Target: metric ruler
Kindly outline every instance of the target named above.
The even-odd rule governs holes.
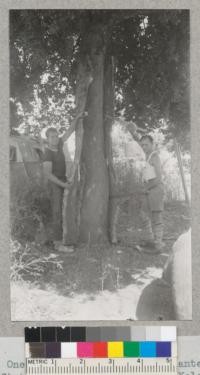
[[[172,357],[170,358],[112,358],[102,359],[96,358],[88,359],[71,359],[55,358],[48,359],[44,358],[26,358],[26,375],[32,375],[81,375],[92,374],[103,375],[107,374],[114,375],[134,374],[147,375],[177,375],[177,357]]]

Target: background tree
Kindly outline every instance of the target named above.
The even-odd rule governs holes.
[[[141,127],[148,130],[165,125],[162,130],[170,137],[178,137],[184,147],[189,147],[186,141],[189,127],[189,12],[184,10],[173,10],[169,11],[159,10],[77,10],[12,10],[10,16],[11,100],[11,130],[18,127],[22,121],[29,121],[32,130],[35,134],[49,123],[55,123],[58,127],[67,126],[67,121],[80,108],[86,107],[89,116],[84,121],[84,135],[80,130],[83,124],[79,124],[79,136],[80,172],[81,179],[76,173],[74,203],[79,201],[76,216],[77,231],[75,236],[85,242],[95,242],[107,240],[109,194],[110,186],[109,182],[110,144],[109,138],[113,115],[122,114],[128,120],[133,119]],[[79,105],[75,106],[73,98],[80,91],[78,87],[83,83],[78,77],[81,68],[92,80],[88,90],[83,90]],[[114,73],[114,85],[110,83]],[[110,65],[111,56],[115,64]],[[108,97],[110,106],[105,105]],[[110,70],[110,77],[106,72]],[[109,122],[107,114],[111,118]]]

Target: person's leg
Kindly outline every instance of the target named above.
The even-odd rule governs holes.
[[[52,215],[52,222],[53,236],[53,240],[58,241],[62,241],[63,235],[62,220],[62,216],[63,196],[63,189],[55,184],[53,182],[51,185],[51,195]]]
[[[154,239],[150,217],[150,213],[148,201],[148,195],[146,194],[145,193],[142,197],[140,213],[140,217],[142,228],[142,242],[148,242],[152,243]]]
[[[67,218],[67,210],[68,206],[67,208],[68,203],[69,191],[68,189],[65,189],[63,195],[63,220],[62,224],[63,228],[63,243],[66,244],[67,244],[68,227]]]
[[[152,225],[154,236],[155,245],[156,249],[160,250],[164,247],[163,238],[164,225],[163,224],[163,211],[152,211]]]
[[[149,206],[151,214],[151,217],[152,227],[154,235],[155,247],[158,251],[162,249],[164,245],[162,241],[163,237],[163,227],[164,229],[163,220],[164,199],[164,189],[162,183],[149,191],[148,200],[149,198]]]

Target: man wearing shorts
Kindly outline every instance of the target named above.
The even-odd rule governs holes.
[[[153,246],[154,250],[152,248],[150,252],[160,252],[164,246],[163,241],[163,221],[164,199],[164,188],[162,180],[161,164],[158,152],[154,150],[154,145],[153,138],[149,135],[143,135],[140,141],[141,146],[146,156],[146,161],[145,166],[143,172],[143,185],[144,189],[142,194],[141,207],[141,218],[143,230],[143,244]]]

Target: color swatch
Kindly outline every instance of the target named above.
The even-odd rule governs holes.
[[[121,326],[85,327],[80,327],[76,326],[74,327],[29,327],[25,327],[25,342],[88,342],[131,341],[172,341],[176,341],[176,327],[174,326]]]
[[[26,358],[60,358],[64,359],[77,358],[156,358],[168,358],[177,356],[176,343],[176,328],[169,326],[169,330],[167,330],[168,327],[143,327],[136,326],[137,327],[55,327],[25,328]]]
[[[54,342],[38,343],[33,342],[31,343],[26,343],[26,358],[138,358],[151,358],[172,357],[176,352],[173,348],[175,347],[175,343],[167,342],[132,342],[113,341],[109,342],[84,342],[58,343]]]

